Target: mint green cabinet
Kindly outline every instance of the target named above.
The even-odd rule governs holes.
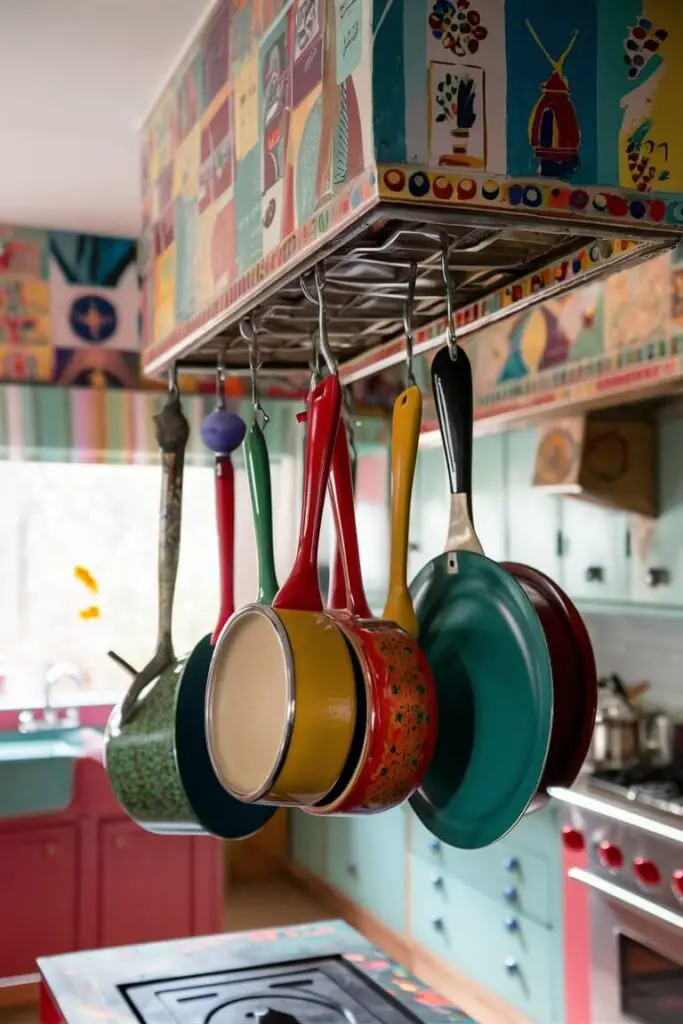
[[[560,537],[561,520],[559,499],[546,495],[532,488],[538,433],[536,428],[514,431],[506,435],[507,455],[507,498],[508,540],[507,557],[511,560],[527,564],[544,572],[560,583],[561,577]]]
[[[681,470],[683,447],[683,418],[665,419],[659,422],[659,465],[658,469],[659,487],[659,515],[655,523],[640,528],[634,524],[631,547],[630,574],[630,600],[655,605],[683,605],[683,474]]]
[[[445,460],[442,449],[438,447],[421,447],[418,454],[413,503],[418,525],[417,534],[413,533],[417,541],[418,549],[415,553],[414,563],[418,570],[430,560],[444,550],[448,529],[450,502]]]
[[[563,1002],[561,951],[558,940],[549,929],[523,917],[485,896],[453,875],[436,875],[429,866],[414,858],[411,862],[411,928],[413,936],[421,945],[519,1010],[530,1020],[543,1024],[563,1021]]]
[[[332,886],[368,910],[396,932],[402,932],[405,928],[404,894],[405,890],[406,809],[399,808],[379,815],[331,818],[327,824],[328,859],[326,877]]]
[[[494,560],[504,560],[506,553],[506,532],[505,445],[506,439],[504,434],[496,434],[477,438],[474,443],[473,464],[473,513],[475,528],[485,553]]]
[[[627,601],[629,596],[628,521],[626,514],[592,504],[581,499],[569,497],[562,501],[562,576],[560,582],[569,595],[575,600],[616,601]]]
[[[324,877],[326,873],[327,857],[327,820],[319,819],[300,810],[295,810],[290,813],[288,836],[289,854],[291,860],[305,868],[318,877]]]

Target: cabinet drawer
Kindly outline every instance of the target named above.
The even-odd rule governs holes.
[[[520,917],[448,874],[441,875],[437,882],[433,869],[415,856],[411,856],[411,934],[417,942],[540,1024],[559,1020],[561,959],[556,931]]]
[[[324,877],[326,873],[326,847],[328,822],[322,818],[318,818],[299,810],[292,810],[289,816],[289,854],[291,859],[298,864],[306,868],[317,876]]]
[[[354,901],[367,909],[394,930],[401,933],[405,927],[405,814],[400,808],[380,815],[329,819],[327,843],[328,867],[327,875],[330,884]]]
[[[510,911],[526,915],[546,924],[552,924],[549,866],[544,858],[530,853],[520,844],[515,843],[513,835],[482,849],[469,851],[452,848],[435,839],[414,815],[410,823],[411,836],[411,852],[435,873],[449,874],[486,894],[491,898],[509,907]]]

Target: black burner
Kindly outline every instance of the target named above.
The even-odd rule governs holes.
[[[401,1024],[418,1021],[416,1017],[342,958],[330,957],[225,972],[217,974],[161,979],[155,981],[119,986],[140,1024]]]

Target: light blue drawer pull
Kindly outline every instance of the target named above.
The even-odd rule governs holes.
[[[507,973],[512,975],[519,973],[519,965],[517,961],[511,957],[507,957],[504,962],[504,966]]]
[[[438,875],[434,875],[432,878],[432,884],[434,888],[439,890],[443,890],[444,886],[444,880],[442,876]]]
[[[513,917],[505,918],[504,924],[507,931],[511,933],[519,930],[519,923],[517,919]]]
[[[518,858],[513,856],[505,860],[504,865],[505,869],[509,872],[518,872],[520,868],[520,862]]]
[[[505,900],[510,903],[515,903],[518,899],[518,891],[516,887],[512,886],[508,886],[502,890],[502,894]]]
[[[429,843],[429,848],[432,853],[436,854],[440,852],[442,848],[442,843],[437,839],[431,839]]]
[[[357,864],[353,863],[349,863],[347,866],[347,871],[350,875],[355,876],[358,874],[358,868]]]
[[[431,922],[435,930],[440,931],[444,931],[444,922],[443,918],[439,916],[434,916],[436,917],[432,917]]]

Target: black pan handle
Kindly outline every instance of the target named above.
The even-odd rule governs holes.
[[[466,494],[469,518],[472,522],[472,464],[473,442],[473,381],[470,361],[464,350],[458,345],[456,359],[452,359],[447,346],[436,354],[431,367],[433,392],[444,451],[446,459],[451,494]]]

